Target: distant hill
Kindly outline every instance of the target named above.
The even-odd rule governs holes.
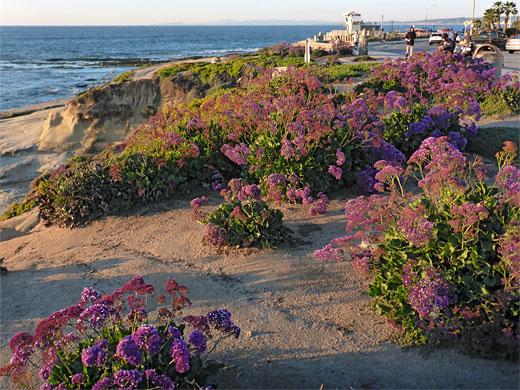
[[[458,17],[456,18],[451,18],[429,19],[427,21],[427,25],[434,25],[438,26],[440,25],[459,24],[463,24],[467,20],[471,20],[471,17]],[[425,19],[419,20],[405,21],[385,20],[382,25],[389,25],[390,23],[397,24],[424,25]]]
[[[187,26],[191,25],[204,26],[260,26],[264,25],[269,26],[281,26],[285,25],[290,26],[295,26],[300,25],[305,26],[312,25],[333,26],[335,25],[342,26],[342,21],[304,20],[284,20],[278,19],[256,20],[245,20],[223,19],[202,23],[190,23],[174,22],[158,24],[162,26]],[[471,17],[459,17],[455,18],[448,18],[428,19],[426,24],[439,26],[451,24],[462,24],[467,20],[471,20]],[[419,20],[406,21],[388,20],[384,20],[383,25],[395,24],[400,25],[424,25],[425,19],[421,19]],[[373,21],[379,25],[380,21]]]
[[[331,26],[336,25],[341,26],[341,21],[332,22],[330,21],[308,20],[281,20],[277,19],[259,20],[245,20],[223,19],[204,23],[197,23],[191,24],[176,22],[159,24],[165,26],[197,25],[198,26],[260,26],[264,25],[269,26],[274,26],[272,25],[280,26],[287,25],[292,26],[303,25],[301,26],[314,25],[320,25]]]

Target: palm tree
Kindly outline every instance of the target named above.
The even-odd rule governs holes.
[[[494,10],[490,8],[490,9],[485,10],[482,19],[483,24],[489,26],[491,30],[494,30],[495,28],[496,14],[495,10]]]
[[[482,28],[483,26],[482,21],[481,19],[475,19],[472,26],[472,29],[477,30],[483,29]]]
[[[518,14],[518,10],[515,3],[511,1],[509,1],[504,4],[503,10],[505,14],[505,19],[503,28],[503,32],[505,35],[508,22],[511,15],[516,15]]]
[[[493,5],[492,10],[494,11],[497,23],[497,30],[501,29],[500,28],[500,22],[501,16],[504,12],[504,5],[501,1],[497,1],[493,3]]]

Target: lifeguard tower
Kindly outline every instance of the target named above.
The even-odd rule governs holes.
[[[363,21],[360,13],[353,11],[350,12],[341,14],[345,17],[346,20],[344,24],[346,28],[347,32],[348,35],[352,34],[356,31],[361,32],[361,26]]]

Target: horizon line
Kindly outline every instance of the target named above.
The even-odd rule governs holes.
[[[36,24],[26,25],[20,24],[4,25],[0,24],[0,28],[5,27],[205,27],[209,26],[214,27],[247,27],[251,26],[255,27],[262,26],[302,26],[325,25],[336,25],[343,26],[345,22],[319,21],[280,20],[277,24],[275,20],[266,20],[264,24],[262,21],[234,20],[228,23],[222,22],[206,22],[192,23],[172,22],[148,24],[64,24]],[[404,24],[418,24],[425,21],[423,20],[400,21],[396,20],[384,20],[382,25],[391,23]],[[426,23],[428,25],[437,20],[456,19],[472,19],[467,17],[454,17],[450,18],[433,18]],[[380,24],[382,21],[371,21],[367,20],[366,23],[373,23]]]

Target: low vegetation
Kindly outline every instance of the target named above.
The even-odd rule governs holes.
[[[320,260],[351,261],[357,272],[371,281],[369,289],[376,310],[396,328],[402,345],[452,343],[477,356],[518,359],[519,320],[520,186],[515,134],[504,132],[498,137],[486,130],[478,139],[476,123],[484,112],[519,113],[520,82],[509,75],[494,83],[494,69],[480,60],[467,62],[460,56],[447,53],[419,54],[406,61],[387,61],[382,64],[363,63],[347,66],[334,63],[302,65],[300,49],[283,43],[257,53],[221,63],[177,64],[161,70],[160,77],[171,77],[180,72],[190,72],[205,83],[223,73],[236,78],[252,71],[254,76],[244,87],[219,91],[202,99],[180,104],[156,114],[127,140],[93,158],[77,157],[39,181],[37,202],[41,219],[47,224],[74,227],[138,204],[165,199],[209,185],[225,199],[212,213],[205,211],[207,200],[203,197],[192,200],[193,218],[206,226],[204,243],[213,247],[277,247],[291,236],[277,207],[280,202],[303,203],[314,217],[327,212],[328,194],[354,185],[363,195],[346,203],[347,234],[315,253]],[[158,385],[156,379],[186,386],[204,369],[195,352],[200,344],[183,341],[181,325],[178,343],[162,326],[149,330],[161,340],[153,351],[136,345],[143,364],[136,365],[117,352],[119,344],[141,331],[145,325],[133,322],[126,328],[106,328],[74,346],[72,355],[61,351],[60,360],[71,363],[68,373],[53,361],[41,367],[45,378],[68,386],[99,383],[114,384],[118,370],[126,370],[124,376],[144,388]],[[498,142],[506,144],[497,155],[499,173],[488,179],[480,157],[470,157],[462,151],[498,150]],[[91,369],[79,356],[97,346],[98,355],[110,357],[110,369]],[[14,354],[33,354],[35,336],[25,334],[12,341]],[[228,312],[202,317],[218,330],[230,321]],[[92,307],[73,310],[76,319],[100,305],[114,306],[95,299]],[[198,319],[185,320],[201,340],[205,333]],[[132,300],[132,321],[143,321],[138,315],[140,300]],[[367,76],[355,87],[346,80],[361,73]],[[16,359],[7,371],[18,376]],[[62,315],[51,316],[46,324],[61,321]],[[165,362],[172,357],[176,368]]]
[[[168,305],[158,308],[156,324],[151,326],[148,306],[155,291],[153,286],[145,283],[142,276],[137,276],[111,294],[102,295],[92,287],[85,288],[78,303],[56,312],[39,322],[33,334],[19,332],[10,341],[10,348],[13,353],[11,363],[1,368],[1,375],[11,374],[18,387],[24,387],[31,383],[28,365],[40,367],[41,390],[86,388],[96,390],[119,388],[136,389],[210,389],[214,384],[211,377],[225,365],[208,357],[220,341],[229,337],[238,339],[241,329],[231,321],[231,313],[225,309],[214,310],[202,316],[183,316],[182,310],[192,304],[186,296],[188,289],[169,278],[165,286],[169,299]],[[155,298],[159,305],[164,305],[167,299],[162,293]]]

